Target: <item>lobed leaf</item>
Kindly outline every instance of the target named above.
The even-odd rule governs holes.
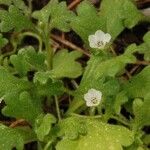
[[[18,73],[22,76],[28,75],[27,74],[28,71],[42,70],[46,69],[46,66],[44,62],[45,60],[45,55],[43,53],[37,52],[35,51],[33,47],[30,46],[25,48],[20,49],[17,55],[16,54],[12,55],[11,54],[10,60],[13,65]]]
[[[3,108],[2,113],[7,116],[13,117],[19,119],[24,119],[28,121],[33,124],[35,120],[36,117],[42,113],[43,113],[41,106],[41,104],[38,98],[36,97],[31,97],[29,93],[25,91],[26,92],[23,92],[19,94],[17,93],[9,94],[4,97],[4,100],[6,104],[7,105]]]
[[[0,28],[1,32],[7,32],[14,29],[17,32],[19,32],[25,29],[32,29],[33,27],[32,23],[31,22],[28,17],[24,15],[22,11],[20,9],[13,5],[10,5],[9,9],[7,10],[9,11],[4,10],[0,10],[0,21],[1,19]]]
[[[140,100],[142,99],[137,98],[134,100],[133,105],[133,109],[135,117],[134,120],[134,125],[136,128],[137,129],[143,128],[141,127],[148,125],[146,126],[150,125],[150,116],[149,118],[150,110],[149,106],[150,104],[150,94],[147,94],[144,99],[144,101]]]
[[[73,29],[84,41],[88,46],[88,36],[95,33],[97,30],[101,30],[110,34],[111,35],[113,40],[127,27],[127,28],[131,28],[135,26],[141,20],[143,16],[138,10],[131,0],[125,0],[127,1],[121,0],[112,0],[114,1],[107,0],[103,0],[101,3],[100,11],[98,12],[93,5],[86,1],[84,1],[78,6],[77,11],[78,16],[73,20],[72,19],[71,25]]]
[[[5,39],[1,33],[0,35],[0,49],[4,47],[8,42],[8,40],[6,38]]]
[[[129,97],[132,98],[144,98],[150,90],[150,75],[149,77],[150,71],[150,66],[145,67],[139,74],[138,74],[133,77],[124,85],[124,89],[126,90]]]
[[[45,114],[47,115],[40,115],[36,120],[35,125],[35,129],[34,129],[36,133],[39,140],[42,141],[43,141],[45,136],[48,135],[51,129],[53,124],[56,123],[56,119],[53,115],[49,114]]]
[[[74,111],[78,108],[84,105],[83,95],[86,93],[87,93],[88,89],[93,88],[102,91],[104,97],[115,95],[119,92],[119,83],[114,79],[115,80],[110,80],[110,81],[109,85],[108,83],[103,84],[103,81],[101,84],[101,79],[108,77],[113,78],[121,71],[122,71],[127,63],[131,63],[135,61],[135,57],[131,55],[124,54],[119,56],[110,58],[109,59],[104,57],[100,55],[94,56],[91,57],[87,67],[84,73],[79,87],[76,93],[73,101],[69,108],[68,113]],[[91,81],[92,78],[92,83]],[[109,91],[111,92],[108,92]],[[112,93],[114,94],[111,94]]]
[[[123,147],[121,146],[128,146],[132,144],[133,140],[133,133],[124,127],[115,125],[109,125],[96,120],[91,120],[89,119],[85,120],[83,119],[85,122],[87,129],[87,134],[79,137],[78,139],[71,140],[71,139],[67,137],[63,137],[61,141],[56,145],[56,150],[93,150],[93,146],[95,150],[123,150]],[[76,122],[76,119],[75,120]]]
[[[76,51],[68,52],[68,51],[64,49],[65,50],[62,50],[56,53],[53,58],[53,68],[51,72],[52,76],[56,78],[62,78],[66,77],[71,78],[75,78],[79,77],[82,73],[82,69],[81,64],[75,61],[77,59],[81,57],[82,55],[81,53]]]
[[[1,124],[0,127],[0,138],[1,136],[0,141],[0,149],[5,150],[12,150],[14,147],[18,150],[23,150],[23,148],[24,142],[22,136],[15,130],[7,127]]]
[[[58,0],[51,0],[46,6],[39,11],[36,11],[32,14],[33,18],[34,18],[38,20],[40,24],[43,23],[43,25],[47,25],[48,24],[50,29],[55,28],[59,29],[65,32],[69,31],[70,30],[70,26],[69,23],[72,19],[73,21],[74,16],[73,12],[69,11],[67,7],[65,2],[60,2],[59,4]]]

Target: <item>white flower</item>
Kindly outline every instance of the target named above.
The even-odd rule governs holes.
[[[88,40],[89,40],[89,44],[91,48],[95,48],[102,49],[106,46],[106,44],[110,42],[111,38],[111,35],[108,33],[105,34],[103,31],[99,30],[97,31],[96,31],[94,35],[89,35]]]
[[[86,105],[89,107],[98,106],[100,104],[102,97],[102,92],[95,89],[89,89],[87,93],[85,94],[84,95],[84,100],[86,101]]]

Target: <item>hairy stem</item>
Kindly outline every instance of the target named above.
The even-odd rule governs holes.
[[[42,42],[42,40],[40,36],[35,33],[31,32],[25,32],[21,34],[24,38],[24,36],[29,36],[33,37],[37,39],[39,43],[39,50],[41,53],[42,49],[42,45],[43,47]]]
[[[56,96],[54,96],[56,108],[58,118],[59,122],[61,119],[60,110],[59,106],[58,97]]]

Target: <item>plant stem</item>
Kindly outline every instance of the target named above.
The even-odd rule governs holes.
[[[54,96],[56,108],[58,119],[59,122],[61,119],[60,110],[59,106],[58,97],[56,96]]]
[[[90,116],[94,116],[95,114],[96,107],[91,107],[89,111]]]
[[[74,113],[69,114],[72,116],[78,117],[85,118],[98,119],[103,117],[101,115],[91,116],[82,115]]]
[[[130,124],[125,120],[117,116],[111,116],[112,119],[114,119],[127,126],[130,127]]]
[[[28,6],[30,14],[32,13],[32,0],[28,0]]]
[[[51,140],[45,145],[44,150],[46,150],[50,149],[50,144],[51,146],[52,142]]]
[[[21,34],[23,37],[26,36],[31,36],[35,38],[39,41],[39,52],[43,51],[42,50],[42,45],[43,47],[42,42],[42,40],[40,36],[35,33],[31,32],[25,32]]]
[[[50,38],[49,33],[47,37],[46,35],[45,44],[45,48],[47,52],[47,62],[48,70],[51,70],[52,68],[52,62],[53,54],[53,50],[51,46],[49,40],[49,36]]]

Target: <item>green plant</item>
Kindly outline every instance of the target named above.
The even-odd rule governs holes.
[[[118,56],[111,53],[114,41],[125,28],[131,29],[140,22],[150,19],[142,15],[131,0],[102,0],[100,8],[96,9],[89,1],[85,0],[78,5],[76,13],[68,9],[65,2],[58,2],[58,0],[52,0],[40,10],[32,11],[32,0],[28,0],[27,6],[23,0],[0,0],[0,4],[3,6],[0,10],[0,47],[1,53],[0,60],[0,103],[5,102],[1,111],[4,116],[9,118],[18,120],[23,119],[27,126],[7,126],[1,123],[0,126],[0,150],[10,150],[14,148],[18,150],[24,149],[24,144],[36,141],[39,150],[50,150],[54,149],[59,150],[95,150],[147,150],[150,140],[149,135],[143,131],[143,127],[150,125],[150,93],[150,66],[147,65],[143,70],[128,80],[122,78],[126,71],[127,64],[134,64],[138,62],[135,53],[142,54],[145,62],[150,62],[150,32],[146,33],[143,38],[143,43],[139,45],[133,43],[124,49],[124,53]],[[85,47],[89,49],[89,59],[86,66],[81,64],[77,59],[81,59],[83,55],[81,51],[71,51],[65,48],[61,48],[56,53],[53,46],[52,30],[54,29],[65,32],[72,30],[77,33],[84,42]],[[33,45],[27,45],[22,43],[27,36],[37,40],[39,44]],[[130,114],[129,118],[120,112],[123,108]],[[63,108],[64,102],[60,99],[63,95],[67,95],[67,100]],[[9,44],[12,50],[4,52],[5,48]],[[74,85],[74,89],[67,84],[66,80]],[[76,80],[79,76],[81,80],[77,85]],[[115,120],[115,124],[110,123],[110,120]],[[32,73],[32,78],[28,75]]]

